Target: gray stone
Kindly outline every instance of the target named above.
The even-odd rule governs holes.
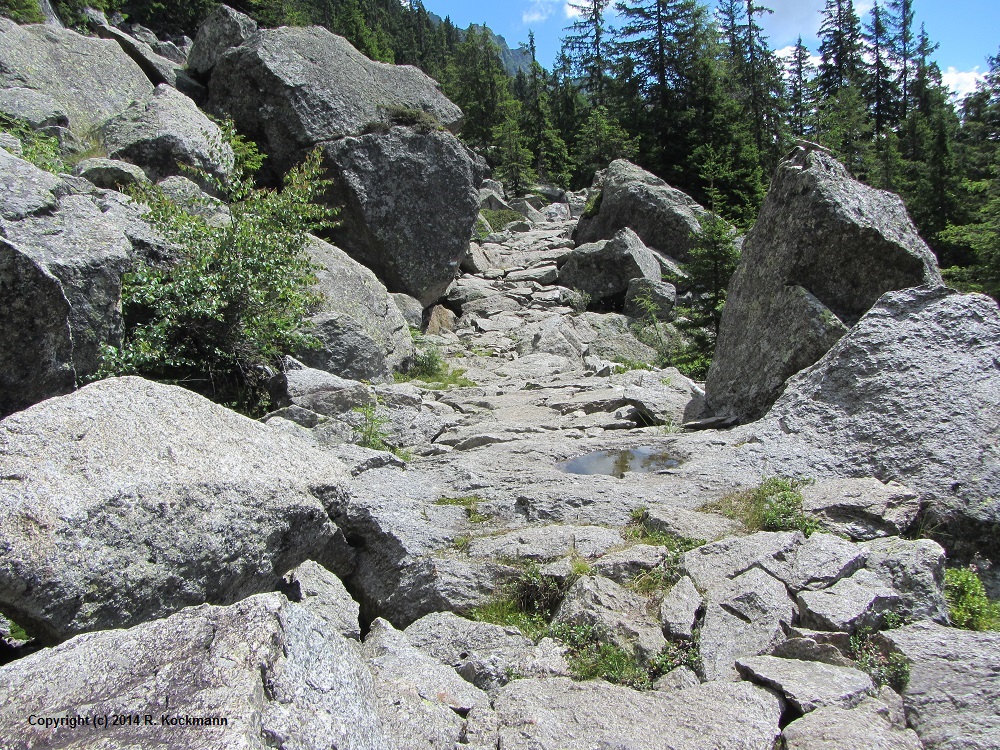
[[[606,640],[633,654],[642,661],[649,661],[667,646],[661,628],[647,612],[647,600],[610,580],[599,576],[582,576],[570,587],[553,618],[553,624],[590,627],[599,634],[602,640]]]
[[[110,157],[132,162],[143,168],[152,181],[157,181],[167,176],[183,174],[181,164],[204,171],[216,179],[225,180],[233,169],[234,157],[231,147],[225,143],[219,127],[202,113],[191,99],[167,85],[161,83],[152,94],[135,102],[119,115],[104,125],[102,137]]]
[[[841,538],[830,534],[815,532],[796,549],[793,559],[786,561],[784,565],[779,564],[768,566],[769,571],[785,583],[792,592],[807,590],[824,589],[860,570],[865,564],[867,555],[865,549]]]
[[[68,117],[69,127],[77,134],[87,134],[121,112],[134,100],[142,98],[152,91],[152,86],[142,71],[115,42],[83,36],[71,30],[42,25],[18,25],[3,17],[0,21],[0,88],[26,88],[40,92],[51,99]]]
[[[673,284],[648,278],[632,279],[625,294],[624,314],[630,317],[646,321],[650,316],[662,321],[672,320],[674,316],[673,312],[677,299],[677,289]],[[648,304],[639,302],[643,299],[649,299]]]
[[[857,183],[843,166],[825,152],[798,148],[779,167],[757,221],[744,246],[739,267],[731,280],[715,353],[706,384],[708,407],[715,415],[731,415],[747,421],[761,417],[780,395],[787,378],[817,362],[887,291],[943,282],[933,254],[916,232],[900,197]]]
[[[566,258],[559,270],[560,285],[590,295],[592,300],[597,301],[626,294],[631,280],[641,278],[660,280],[660,268],[653,254],[632,230],[627,228],[619,231],[610,239],[579,246]]]
[[[58,196],[62,191],[62,183],[57,176],[36,167],[31,163],[5,151],[0,151],[0,218],[9,221],[18,221],[30,216],[54,210],[58,203]]]
[[[653,685],[654,690],[667,692],[675,690],[681,690],[699,686],[701,683],[696,673],[685,665],[674,669],[656,680]]]
[[[704,600],[688,576],[683,576],[664,597],[661,603],[659,613],[664,632],[668,637],[675,638],[692,639],[699,612],[704,608]]]
[[[461,746],[494,750],[496,746],[495,722],[488,695],[460,677],[454,670],[414,647],[404,635],[383,619],[376,619],[366,637],[362,651],[374,674],[380,714],[383,722],[396,741],[393,750],[422,750],[427,747],[448,750]],[[464,719],[474,710],[476,715],[470,723]]]
[[[330,373],[338,377],[353,380],[365,380],[373,382],[388,382],[393,375],[383,351],[354,317],[340,312],[331,311],[318,314],[309,319],[302,331],[313,340],[312,345],[299,347],[295,353],[297,358],[308,367]]]
[[[697,750],[771,750],[780,732],[778,724],[782,709],[781,699],[747,683],[715,683],[669,692],[639,692],[600,681],[576,683],[562,677],[541,680],[518,680],[503,688],[495,698],[494,705],[500,721],[500,746],[506,750]]]
[[[221,3],[202,23],[187,58],[188,69],[198,76],[204,76],[211,72],[222,55],[230,49],[241,45],[258,31],[257,23],[249,17]]]
[[[872,571],[900,594],[903,600],[903,612],[912,619],[930,619],[946,624],[948,608],[943,596],[945,554],[944,549],[937,543],[929,539],[907,540],[896,538],[884,538],[863,543],[867,558],[866,568]]]
[[[832,644],[818,642],[812,638],[806,637],[791,637],[786,641],[780,644],[771,652],[772,656],[787,659],[793,659],[805,661],[816,661],[843,667],[854,667],[855,663],[844,656],[838,648]]]
[[[268,385],[276,407],[284,408],[294,405],[324,416],[337,416],[357,408],[375,404],[375,394],[370,387],[357,381],[344,379],[330,373],[306,367],[292,357],[286,357],[283,362],[283,372],[275,376]]]
[[[96,32],[99,37],[115,41],[122,49],[138,66],[154,85],[165,85],[176,88],[187,95],[204,99],[204,87],[187,76],[183,64],[159,54],[152,48],[148,42],[112,26],[105,24],[96,26]],[[155,35],[149,34],[145,39],[156,40]]]
[[[669,256],[685,260],[692,243],[692,234],[700,231],[699,217],[705,213],[704,209],[686,194],[671,187],[661,179],[625,160],[615,160],[598,181],[601,192],[599,212],[593,217],[581,217],[574,236],[579,244],[610,238],[623,227],[629,227],[639,236],[644,244]]]
[[[800,712],[806,713],[825,706],[852,708],[857,705],[867,696],[874,695],[876,688],[868,675],[856,669],[831,665],[815,661],[801,661],[764,655],[737,660],[737,669],[744,678],[778,691]]]
[[[491,248],[497,248],[500,246],[492,245],[482,246],[476,243],[471,243],[467,254],[461,263],[461,270],[466,273],[475,274],[483,274],[490,270],[499,268],[502,262]]]
[[[699,640],[702,675],[708,680],[736,680],[735,662],[741,658],[769,653],[785,639],[785,630],[793,621],[796,613],[795,606],[782,583],[761,569],[756,567],[740,575],[709,594]]]
[[[405,635],[413,645],[456,670],[462,677],[483,690],[494,691],[516,678],[561,676],[569,674],[569,668],[561,651],[551,639],[544,639],[537,646],[516,628],[469,620],[447,612],[426,615],[406,628]]]
[[[1000,632],[979,633],[948,628],[929,622],[922,622],[904,628],[884,632],[883,637],[910,662],[910,678],[903,695],[908,723],[916,730],[924,747],[930,750],[985,750],[1000,746],[1000,674],[995,666],[1000,662]]]
[[[406,324],[411,328],[420,328],[423,321],[423,306],[420,301],[408,295],[400,293],[391,293],[390,297],[396,305]]]
[[[493,558],[512,558],[535,561],[546,561],[569,555],[578,555],[585,558],[597,557],[622,544],[621,534],[616,530],[595,526],[556,525],[534,526],[493,536],[481,537],[473,540],[468,553],[474,557]]]
[[[25,122],[34,130],[51,127],[69,127],[69,117],[59,104],[44,92],[29,88],[25,88],[15,87],[0,89],[0,112],[8,117]]]
[[[437,83],[415,67],[391,65],[370,60],[341,38],[321,27],[263,29],[252,35],[241,45],[227,50],[216,62],[209,85],[209,110],[230,115],[241,131],[269,155],[268,168],[274,175],[283,174],[317,144],[360,134],[371,124],[389,125],[400,110],[419,110],[447,127],[457,129],[461,123],[462,111],[442,94]],[[478,184],[469,188],[471,217],[457,241],[468,242],[478,207]],[[391,174],[378,186],[393,193]]]
[[[498,211],[512,211],[511,207],[502,196],[494,190],[484,187],[479,190],[479,198],[481,210]]]
[[[435,336],[454,331],[456,326],[457,316],[450,310],[442,305],[435,305],[429,310],[425,332],[428,335]]]
[[[704,540],[710,542],[739,534],[742,530],[742,525],[738,522],[716,514],[694,511],[666,505],[653,505],[646,509],[643,522],[651,529],[681,540],[686,539]]]
[[[825,531],[846,536],[856,541],[861,541],[888,536],[898,536],[910,529],[916,521],[920,511],[920,502],[916,493],[896,482],[883,483],[871,477],[851,479],[832,479],[822,480],[802,488],[803,511],[816,518]]]
[[[324,507],[343,492],[344,467],[298,439],[238,415],[188,391],[135,378],[118,378],[91,384],[69,396],[47,401],[0,421],[0,464],[7,481],[0,482],[0,546],[6,550],[0,562],[0,606],[45,642],[53,642],[84,631],[129,626],[199,603],[227,603],[276,586],[285,572],[308,558],[341,572],[351,563],[347,548]]]
[[[884,623],[884,613],[889,612],[897,613],[901,608],[902,599],[899,594],[870,571],[864,570],[840,581],[831,587],[820,591],[804,591],[799,593],[797,598],[803,626],[852,633],[862,628],[880,628]]]
[[[345,251],[375,272],[391,291],[408,293],[427,307],[444,294],[468,248],[468,242],[477,214],[476,187],[481,177],[465,146],[447,132],[423,132],[394,126],[387,133],[375,133],[330,143],[324,146],[324,159],[335,185],[331,200],[343,206],[338,227],[330,231],[333,238]]]
[[[621,550],[608,552],[595,561],[591,567],[594,572],[621,585],[625,585],[643,573],[650,571],[660,566],[668,555],[668,551],[666,547],[641,544],[636,544]]]
[[[149,180],[141,168],[133,164],[119,160],[100,158],[90,158],[79,162],[73,170],[74,174],[88,180],[97,187],[112,190],[117,190],[134,185],[148,184]]]
[[[59,280],[40,263],[11,243],[0,238],[0,297],[5,300],[5,310],[0,329],[0,417],[6,416],[52,396],[71,391],[75,385],[75,370],[73,366],[73,340],[69,322],[70,306]]]
[[[706,594],[718,589],[728,589],[731,580],[754,568],[760,568],[765,571],[781,571],[794,556],[795,551],[806,540],[800,532],[760,532],[746,537],[732,537],[699,547],[685,553],[682,558],[681,569],[691,577],[696,587]]]
[[[408,324],[384,286],[370,270],[353,259],[341,249],[315,238],[310,238],[307,248],[312,262],[318,267],[315,272],[317,280],[314,290],[320,297],[316,310],[317,314],[336,313],[350,317],[371,341],[367,348],[374,348],[381,354],[389,373],[382,370],[362,375],[357,379],[381,379],[408,367],[415,354],[413,343]],[[360,369],[350,365],[351,355],[345,355],[347,372]]]
[[[865,748],[869,750],[922,750],[923,746],[914,731],[896,729],[875,713],[861,708],[850,710],[831,706],[815,710],[789,724],[783,731],[784,747],[788,750],[842,750],[846,748]]]
[[[516,284],[518,283],[533,282],[544,285],[554,284],[558,277],[558,270],[555,264],[542,264],[525,269],[510,272],[505,276],[505,281]]]
[[[326,632],[335,632],[349,639],[360,641],[359,606],[350,596],[340,579],[334,574],[322,566],[310,560],[303,563],[286,574],[283,578],[281,586],[283,592],[292,601],[299,603],[319,618],[327,628]]]
[[[310,750],[327,750],[333,744],[345,750],[381,750],[395,745],[378,718],[376,689],[369,671],[354,648],[308,610],[274,593],[255,596],[228,607],[204,606],[186,609],[168,618],[130,628],[85,634],[0,668],[0,693],[17,700],[0,700],[0,733],[6,742],[22,747],[54,743],[61,747],[135,748],[162,745],[167,729],[172,743],[209,750],[261,747],[263,742]],[[112,733],[93,724],[47,730],[27,724],[24,713],[48,716],[79,715],[85,705],[87,715],[152,715],[155,723],[120,726]],[[162,716],[227,718],[226,726],[167,727],[160,724]]]
[[[993,299],[939,288],[922,287],[887,294],[818,364],[794,377],[758,432],[767,452],[808,455],[810,464],[836,468],[837,475],[870,476],[901,482],[920,494],[930,521],[951,537],[954,549],[991,555],[1000,550],[1000,448],[994,438],[1000,429],[1000,372],[994,363],[1000,340],[1000,311]]]
[[[211,224],[217,226],[224,226],[230,223],[231,219],[229,208],[225,203],[207,193],[194,181],[182,176],[174,175],[159,181],[156,186],[166,198],[193,214],[205,218]]]

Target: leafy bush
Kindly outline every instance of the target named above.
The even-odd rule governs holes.
[[[817,520],[802,511],[803,499],[799,488],[804,484],[799,480],[780,478],[768,478],[755,488],[728,494],[716,502],[706,505],[703,509],[720,513],[742,523],[748,531],[787,531],[798,530],[808,535],[819,529]]]
[[[21,158],[46,171],[57,173],[65,171],[65,165],[62,160],[58,139],[33,130],[27,122],[0,114],[0,131],[13,136],[19,140],[22,148]]]
[[[503,209],[497,210],[485,209],[480,212],[492,228],[496,231],[500,231],[506,226],[513,222],[523,221],[524,217],[519,213],[515,211]]]
[[[877,687],[888,686],[901,694],[910,680],[910,664],[903,654],[889,650],[885,642],[877,637],[877,633],[869,629],[862,629],[850,638],[850,655],[856,661],[859,668],[870,676]]]
[[[964,568],[950,568],[945,571],[945,597],[948,604],[951,621],[955,627],[978,631],[1000,630],[1000,603],[990,601],[975,566]]]
[[[0,0],[0,15],[7,17],[19,24],[40,23],[44,21],[44,17],[41,11],[37,0]]]
[[[404,382],[412,380],[419,380],[431,387],[443,388],[451,386],[464,387],[471,387],[476,386],[474,382],[464,377],[465,371],[461,369],[449,367],[438,349],[433,346],[425,346],[418,349],[413,363],[407,373],[396,373],[395,378],[396,382]]]
[[[174,246],[177,256],[172,264],[157,267],[143,262],[123,277],[123,309],[125,325],[121,347],[106,347],[100,376],[135,374],[179,384],[255,416],[265,410],[268,370],[283,353],[313,343],[299,331],[316,299],[310,289],[316,278],[306,252],[309,231],[332,225],[333,210],[315,203],[329,183],[322,178],[321,156],[317,149],[286,175],[282,191],[256,188],[252,175],[264,161],[254,145],[236,135],[231,123],[223,123],[223,131],[237,156],[233,177],[224,183],[201,171],[195,175],[229,200],[229,217],[223,222],[208,219],[172,202],[156,187],[138,188],[133,195],[151,208],[145,219]]]

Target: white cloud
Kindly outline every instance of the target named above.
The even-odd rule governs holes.
[[[942,79],[944,83],[951,91],[953,95],[960,101],[975,90],[977,83],[984,78],[984,74],[979,72],[979,66],[977,66],[970,71],[960,71],[950,65],[942,75]]]
[[[527,25],[544,22],[549,19],[553,14],[559,0],[532,0],[529,6],[522,14],[522,24]]]
[[[568,19],[581,17],[581,11],[568,2],[564,3],[564,9],[565,17]]]
[[[795,45],[789,45],[775,51],[775,53],[783,62],[788,63],[793,57],[795,49]],[[814,54],[810,54],[809,59],[810,63],[816,68],[818,68],[822,59],[820,55]]]

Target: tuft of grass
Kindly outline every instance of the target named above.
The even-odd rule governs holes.
[[[637,593],[649,595],[670,587],[680,579],[680,561],[683,553],[705,544],[706,540],[671,535],[650,526],[646,507],[638,507],[631,512],[629,522],[622,531],[623,538],[637,544],[666,547],[669,553],[662,563],[657,567],[639,574],[625,585]]]
[[[566,303],[578,314],[586,312],[592,301],[592,297],[588,292],[577,289],[572,289],[572,295],[566,299]]]
[[[8,617],[5,616],[10,629],[10,634],[9,638],[12,640],[28,642],[33,639],[31,637],[24,628]]]
[[[499,231],[512,222],[524,221],[524,217],[516,211],[503,209],[496,210],[485,209],[481,211],[482,216],[495,231]]]
[[[509,627],[516,627],[528,638],[536,641],[543,637],[548,628],[548,622],[545,616],[540,613],[523,611],[514,600],[510,598],[498,597],[478,607],[473,608],[470,613],[471,619],[483,622],[487,622]]]
[[[442,497],[435,501],[434,505],[447,506],[456,506],[463,507],[466,511],[467,518],[472,523],[482,523],[491,519],[492,515],[484,514],[479,511],[479,504],[483,500],[477,496],[467,496],[454,498]]]
[[[417,352],[414,363],[406,373],[396,373],[395,378],[396,382],[405,382],[416,380],[426,383],[428,388],[467,387],[473,387],[477,384],[465,377],[465,370],[449,367],[437,347],[426,347]]]
[[[757,487],[727,494],[718,501],[704,506],[703,510],[716,512],[741,522],[749,532],[764,531],[801,531],[808,536],[819,529],[818,520],[802,511],[803,500],[800,489],[805,483],[799,480],[775,477],[766,479]]]
[[[523,563],[521,571],[501,584],[495,596],[484,605],[474,608],[471,612],[472,619],[520,628],[525,636],[537,640],[545,635],[548,623],[575,577],[561,584],[552,578],[542,575],[540,567],[534,562]]]
[[[643,361],[626,358],[622,358],[617,361],[614,368],[614,374],[623,374],[630,371],[641,370],[652,370],[652,365]]]
[[[964,568],[950,568],[945,571],[945,598],[948,604],[951,622],[955,627],[977,631],[985,631],[1000,630],[1000,603],[989,600],[975,565]]]
[[[57,174],[66,171],[66,166],[61,156],[59,143],[58,139],[33,130],[27,122],[0,113],[0,131],[8,134],[18,139],[21,144],[22,152],[21,158],[39,168]]]
[[[468,552],[471,546],[472,540],[472,536],[463,535],[455,538],[453,542],[453,545],[456,550],[460,552]]]
[[[888,686],[898,693],[902,693],[910,679],[910,664],[903,654],[889,650],[877,636],[877,632],[870,629],[862,629],[850,638],[850,655],[856,661],[858,668],[870,676],[877,687]]]

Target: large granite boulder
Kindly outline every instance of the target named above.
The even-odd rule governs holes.
[[[692,235],[700,230],[699,217],[705,214],[705,209],[686,194],[670,186],[660,178],[625,160],[613,161],[598,182],[601,191],[599,209],[593,216],[584,215],[580,219],[574,237],[579,244],[590,243],[611,238],[624,227],[632,229],[647,246],[673,258],[684,260],[692,245]]]
[[[43,642],[54,642],[84,631],[135,625],[202,602],[227,604],[255,593],[274,589],[287,571],[309,558],[340,574],[350,570],[346,543],[324,508],[341,494],[345,473],[339,461],[313,449],[299,439],[226,410],[187,390],[134,378],[100,381],[65,397],[47,401],[0,421],[0,550],[0,607]]]
[[[586,294],[595,301],[624,297],[633,279],[646,279],[659,282],[661,276],[660,267],[653,253],[631,229],[625,228],[616,233],[611,239],[582,245],[578,247],[564,259],[559,271],[559,283],[563,286]]]
[[[132,162],[143,168],[150,179],[156,181],[169,176],[183,174],[182,165],[199,169],[222,181],[232,172],[234,158],[232,150],[224,141],[219,127],[201,112],[191,99],[168,85],[160,84],[152,94],[133,103],[123,112],[108,122],[103,129],[103,141],[111,158]]]
[[[1000,747],[1000,674],[997,669],[1000,658],[1000,632],[979,633],[944,627],[930,622],[921,622],[901,629],[884,632],[883,636],[893,649],[903,654],[910,664],[910,679],[903,693],[908,723],[916,730],[924,747],[930,750],[983,750]]]
[[[331,231],[333,241],[378,275],[390,291],[408,293],[427,307],[445,293],[465,255],[478,210],[477,184],[482,175],[463,144],[446,132],[420,132],[411,128],[393,127],[386,133],[375,133],[325,144],[324,158],[334,182],[334,203],[342,206],[339,226]]]
[[[86,134],[124,110],[133,100],[142,98],[153,90],[153,86],[138,65],[130,59],[116,42],[83,36],[71,30],[45,25],[31,25],[19,26],[9,19],[0,17],[0,89],[17,87],[32,89],[45,95],[58,104],[67,117],[70,128],[78,134]]]
[[[206,750],[279,746],[309,750],[381,750],[396,746],[379,717],[375,683],[357,648],[304,607],[275,593],[256,595],[229,607],[205,606],[186,609],[170,617],[126,629],[84,634],[0,668],[0,734],[5,746],[78,748],[197,747]],[[27,715],[44,716],[88,716],[91,721],[68,726],[47,726],[29,723]],[[95,726],[94,716],[126,716],[139,719],[120,726]]]
[[[932,520],[947,527],[950,548],[995,555],[1000,551],[1000,375],[996,362],[1000,345],[1000,312],[995,301],[982,295],[963,295],[945,288],[922,287],[888,294],[819,362],[793,379],[756,432],[762,441],[760,451],[785,465],[785,470],[857,476],[899,481],[918,493]]]
[[[312,366],[346,378],[375,381],[391,379],[392,373],[405,369],[414,358],[415,350],[407,322],[384,286],[372,272],[335,246],[317,239],[311,239],[308,248],[311,261],[315,264],[317,281],[314,290],[320,298],[312,324],[321,329],[322,347],[300,352],[302,360]],[[323,324],[332,314],[341,325]],[[338,337],[333,335],[339,330],[347,330],[349,335]],[[343,321],[346,317],[357,325],[351,326]]]
[[[187,61],[189,71],[198,76],[204,76],[209,74],[223,54],[234,47],[238,47],[259,30],[255,20],[221,3],[202,23],[189,53]]]
[[[232,117],[242,132],[255,141],[269,156],[268,169],[283,174],[316,144],[362,133],[371,123],[389,123],[394,110],[422,110],[446,127],[458,128],[463,113],[442,94],[437,83],[415,67],[391,65],[370,60],[341,38],[320,27],[296,28],[285,27],[258,31],[239,46],[226,51],[215,65],[209,84],[209,109]],[[384,185],[391,186],[391,178]]]
[[[787,378],[817,361],[870,309],[884,292],[927,284],[936,285],[943,283],[932,252],[918,235],[899,196],[871,188],[853,179],[844,167],[824,151],[799,148],[779,166],[757,222],[745,241],[739,268],[731,280],[713,362],[706,382],[707,406],[712,413],[749,421],[761,417],[780,395]]]

